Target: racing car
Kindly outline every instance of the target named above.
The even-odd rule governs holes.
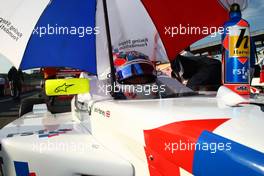
[[[220,87],[218,92],[208,93],[201,92],[197,93],[186,87],[176,80],[165,75],[156,76],[154,65],[141,55],[137,54],[136,59],[128,60],[118,66],[116,75],[118,80],[113,90],[107,79],[103,81],[83,71],[80,78],[50,80],[46,81],[46,94],[51,95],[77,94],[71,102],[71,112],[54,114],[49,111],[49,107],[42,101],[36,101],[31,104],[33,110],[24,114],[18,119],[6,126],[0,131],[1,147],[2,172],[6,176],[84,176],[92,175],[113,176],[182,176],[197,175],[208,176],[237,175],[250,176],[264,175],[264,144],[262,139],[264,118],[264,111],[263,104],[244,98],[225,87]]]
[[[214,92],[195,92],[175,79],[158,73],[150,58],[173,58],[187,46],[205,35],[193,35],[186,37],[179,35],[172,40],[174,27],[168,26],[185,22],[191,25],[208,26],[219,26],[226,20],[227,12],[218,1],[172,1],[165,2],[145,0],[137,1],[111,0],[107,7],[106,0],[98,1],[66,1],[58,0],[37,2],[32,0],[13,2],[6,1],[0,8],[3,12],[8,11],[2,20],[8,22],[9,19],[23,31],[22,44],[8,38],[5,33],[1,35],[7,45],[1,50],[17,65],[24,69],[49,66],[72,66],[85,71],[78,78],[46,80],[45,91],[48,96],[75,95],[71,103],[71,111],[59,113],[53,111],[49,104],[42,99],[29,99],[22,102],[19,118],[0,130],[0,156],[2,175],[7,176],[143,176],[232,176],[236,175],[251,176],[264,175],[264,141],[262,140],[264,117],[263,103],[247,97],[243,97],[222,86]],[[58,27],[57,22],[66,27],[90,26],[95,29],[95,23],[101,30],[101,35],[84,37],[59,35],[51,37],[38,35],[45,25]],[[164,51],[158,55],[155,51],[162,51],[166,47],[168,57]],[[38,19],[34,35],[30,36]],[[164,47],[158,35],[159,33],[164,42]],[[165,26],[169,30],[163,31]],[[25,19],[24,14],[29,15]],[[44,8],[45,12],[41,15]]]

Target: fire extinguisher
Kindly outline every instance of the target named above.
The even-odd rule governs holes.
[[[235,92],[241,95],[249,95],[250,93],[250,42],[250,34],[249,23],[245,20],[242,17],[241,9],[239,4],[233,3],[230,7],[230,14],[229,12],[230,19],[224,24],[225,31],[222,37],[223,54],[222,55],[222,80],[224,85]]]

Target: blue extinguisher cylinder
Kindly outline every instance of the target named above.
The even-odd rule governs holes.
[[[222,36],[222,45],[223,49],[222,58],[222,80],[224,85],[235,92],[241,95],[249,95],[250,93],[250,46],[251,42],[250,41],[250,27],[248,22],[242,18],[240,8],[238,4],[232,4],[230,11],[230,19],[224,25],[225,30]]]

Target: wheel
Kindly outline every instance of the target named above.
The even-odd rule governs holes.
[[[41,104],[46,103],[45,99],[37,98],[30,98],[22,100],[19,111],[19,117],[20,117],[27,113],[32,111],[33,110],[33,106],[37,104]]]

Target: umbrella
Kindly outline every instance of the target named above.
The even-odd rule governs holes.
[[[20,0],[10,3],[4,0],[0,0],[1,5],[0,10],[0,18],[11,22],[17,31],[23,34],[17,43],[8,33],[0,29],[0,52],[13,63],[18,67],[25,69],[40,67],[54,67],[65,66],[79,69],[87,71],[91,73],[101,75],[101,73],[108,74],[112,63],[112,50],[116,49],[121,50],[138,50],[149,56],[161,59],[167,58],[174,59],[178,53],[194,42],[209,34],[208,33],[186,34],[176,35],[174,30],[179,26],[203,28],[218,27],[222,25],[227,18],[227,12],[218,0],[186,1],[162,0],[97,0],[63,0],[41,1],[41,3],[37,3],[33,0]],[[12,13],[6,14],[11,9]]]
[[[142,0],[143,3],[156,26],[162,39],[167,51],[168,55],[170,59],[174,59],[176,55],[196,41],[208,35],[207,32],[199,31],[197,30],[204,29],[209,29],[213,27],[217,28],[223,25],[223,22],[228,19],[228,15],[227,11],[223,7],[221,2],[217,0],[182,0],[178,1],[168,0],[167,1],[161,0]],[[182,26],[183,31],[179,31]]]
[[[0,0],[0,55],[2,55],[13,63],[17,68],[22,58],[26,47],[26,43],[27,43],[30,37],[34,27],[41,14],[46,7],[50,0],[37,1],[33,0],[20,0],[12,1]]]

